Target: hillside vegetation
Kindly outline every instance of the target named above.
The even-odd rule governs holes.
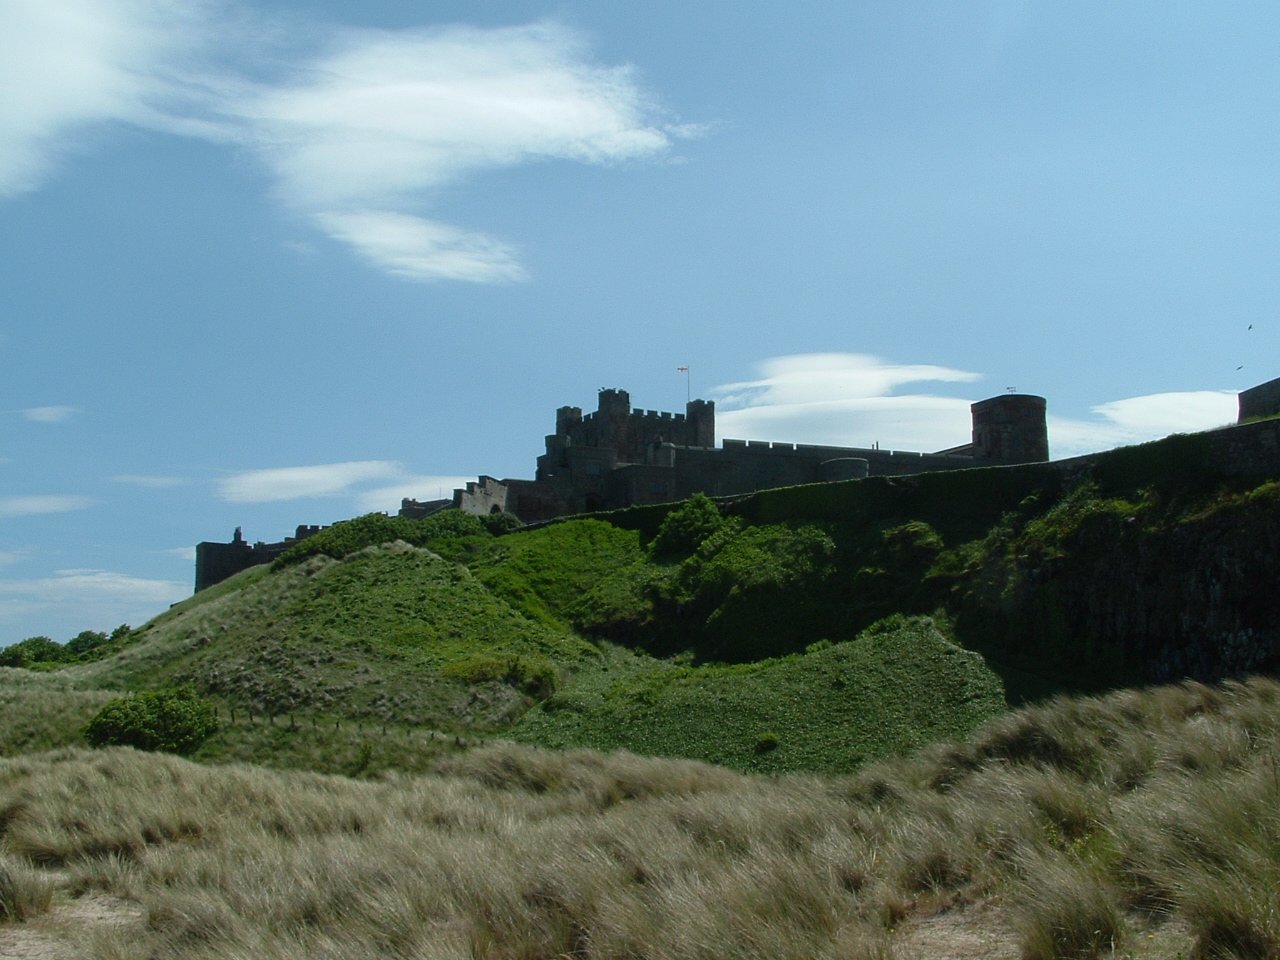
[[[748,771],[852,772],[862,763],[965,734],[1012,703],[1184,677],[1209,681],[1275,669],[1280,631],[1280,484],[1273,475],[1231,476],[1219,472],[1201,437],[1177,437],[1101,456],[1074,471],[1044,464],[778,489],[715,504],[701,495],[681,504],[638,508],[510,532],[510,518],[445,513],[420,521],[372,515],[336,525],[298,544],[271,567],[257,567],[198,594],[145,625],[62,648],[40,637],[22,654],[50,658],[0,676],[0,713],[14,750],[77,744],[91,711],[118,693],[188,685],[217,708],[220,728],[194,754],[201,760],[235,759],[343,773],[425,769],[437,756],[498,735],[545,746],[620,749],[709,761]]]

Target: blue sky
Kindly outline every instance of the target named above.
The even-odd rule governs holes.
[[[1055,457],[1231,422],[1237,390],[1279,376],[1280,256],[1280,8],[1273,3],[485,3],[94,0],[0,1],[0,644],[143,621],[191,591],[193,544],[204,539],[279,539],[299,523],[325,523],[443,493],[475,474],[529,477],[558,405],[593,407],[598,387],[623,386],[643,408],[682,410],[688,364],[693,395],[718,400],[719,436],[934,450],[967,440],[969,402],[1013,388],[1047,397]]]

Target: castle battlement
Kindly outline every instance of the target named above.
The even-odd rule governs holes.
[[[477,488],[470,484],[455,493],[455,507],[475,513],[512,512],[527,522],[593,510],[680,499],[699,492],[715,495],[736,495],[770,487],[879,475],[893,475],[1047,460],[1048,448],[1044,398],[1008,393],[972,405],[973,433],[970,442],[936,453],[762,441],[727,439],[718,449],[715,444],[715,403],[700,399],[687,402],[685,414],[631,407],[629,392],[615,387],[599,390],[596,410],[585,414],[577,407],[560,407],[556,412],[556,432],[545,437],[546,452],[538,458],[535,480],[496,480]]]

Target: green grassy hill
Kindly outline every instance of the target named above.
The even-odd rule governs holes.
[[[778,489],[716,504],[703,497],[509,532],[503,521],[446,513],[419,522],[374,515],[336,525],[299,544],[271,567],[257,567],[185,601],[149,623],[78,652],[0,675],[0,718],[8,729],[30,729],[7,750],[77,742],[87,714],[112,693],[188,685],[217,706],[223,727],[196,755],[350,773],[427,767],[438,754],[498,735],[551,746],[618,747],[760,771],[842,771],[946,737],[961,736],[1010,703],[1188,676],[1208,680],[1276,668],[1280,606],[1273,584],[1280,567],[1280,482],[1270,475],[1231,476],[1216,468],[1205,441],[1178,437],[1105,455],[1069,471],[1044,464]],[[76,705],[58,717],[57,697]]]

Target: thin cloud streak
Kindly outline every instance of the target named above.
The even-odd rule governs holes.
[[[57,423],[68,419],[79,411],[76,407],[64,405],[55,405],[27,408],[21,412],[27,421],[42,423]]]
[[[503,283],[525,280],[527,276],[513,249],[503,243],[479,234],[469,234],[446,225],[403,214],[365,211],[347,214],[318,214],[314,221],[332,237],[347,244],[376,266],[393,276],[420,281],[455,280],[485,283]]]
[[[220,479],[217,484],[217,494],[223,501],[239,503],[260,503],[344,495],[356,486],[373,481],[392,480],[404,476],[404,469],[393,461],[356,461],[327,464],[251,470]]]
[[[123,622],[141,622],[165,607],[190,595],[190,585],[175,581],[147,579],[104,570],[60,570],[51,577],[15,580],[0,580],[0,621],[30,616],[33,612],[55,611],[64,616],[72,610],[78,622],[106,625]]]
[[[92,506],[96,501],[88,497],[72,495],[29,495],[0,498],[0,518],[11,518],[77,511]]]
[[[150,489],[164,489],[184,485],[187,481],[181,478],[169,476],[129,474],[122,474],[109,477],[110,482]]]
[[[397,483],[365,491],[359,494],[357,504],[361,512],[395,512],[400,508],[402,499],[408,498],[423,501],[450,498],[454,489],[463,488],[467,482],[475,482],[476,476],[419,475],[407,477]]]

